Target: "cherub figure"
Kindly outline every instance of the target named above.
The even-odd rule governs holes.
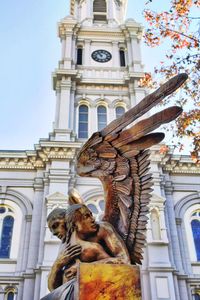
[[[63,294],[70,292],[72,297],[73,286],[75,282],[74,278],[76,277],[77,265],[78,262],[85,262],[118,263],[130,263],[128,252],[122,240],[109,223],[105,222],[96,223],[91,211],[85,205],[79,204],[71,205],[67,210],[61,209],[55,209],[48,217],[48,225],[52,233],[62,240],[62,245],[58,256],[50,272],[48,280],[48,286],[50,291],[56,290],[51,294],[42,299],[57,299],[52,295],[60,293],[59,297]]]

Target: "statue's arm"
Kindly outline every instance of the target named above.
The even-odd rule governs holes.
[[[126,247],[123,241],[119,235],[118,235],[114,229],[109,223],[105,222],[102,225],[102,237],[104,242],[111,253],[113,257],[106,259],[105,262],[110,263],[116,263],[129,264],[130,262],[130,258]]]
[[[62,272],[63,267],[68,265],[71,261],[81,254],[81,246],[79,245],[70,246],[69,244],[67,245],[66,245],[65,249],[60,252],[50,271],[48,278],[48,289],[51,291],[62,285],[63,281],[62,283],[63,270]]]

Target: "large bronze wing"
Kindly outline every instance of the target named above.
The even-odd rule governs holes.
[[[94,133],[88,141],[83,146],[77,158],[77,171],[80,176],[99,178],[103,184],[106,202],[104,220],[110,222],[123,239],[126,245],[130,255],[132,263],[141,263],[142,255],[142,249],[145,243],[145,234],[147,221],[148,207],[152,189],[151,173],[149,175],[149,152],[148,148],[162,141],[164,137],[164,133],[155,132],[151,133],[162,124],[172,121],[182,112],[181,108],[176,106],[170,107],[138,122],[128,129],[123,129],[128,125],[143,115],[167,96],[176,90],[187,78],[187,74],[180,74],[171,79],[154,92],[146,97],[138,104],[127,112],[121,117],[112,122],[100,132]]]

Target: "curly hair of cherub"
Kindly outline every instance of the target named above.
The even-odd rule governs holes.
[[[66,210],[67,209],[61,208],[56,208],[52,210],[47,217],[47,222],[50,223],[55,220],[57,219],[61,219],[65,218]]]

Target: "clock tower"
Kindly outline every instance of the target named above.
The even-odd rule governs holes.
[[[62,46],[62,55],[58,66],[53,75],[53,87],[56,92],[57,97],[55,121],[51,140],[60,141],[71,141],[87,139],[93,132],[101,129],[108,123],[122,114],[128,109],[133,106],[144,97],[144,90],[138,86],[138,81],[143,75],[140,50],[140,44],[142,33],[142,27],[132,19],[125,20],[127,0],[71,0],[70,5],[70,15],[61,20],[58,26],[58,32]]]

